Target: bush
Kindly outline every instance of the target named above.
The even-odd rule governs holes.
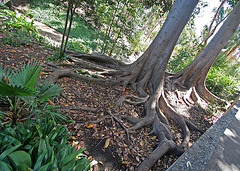
[[[38,106],[38,102],[42,102],[53,96],[58,95],[61,89],[58,85],[53,85],[50,83],[45,83],[41,84],[38,80],[40,76],[41,66],[38,62],[31,62],[27,64],[24,64],[17,69],[11,70],[13,69],[4,67],[0,63],[0,96],[6,97],[12,109],[12,112],[0,112],[4,116],[10,117],[13,121],[15,123],[21,114],[23,107],[28,106],[31,111],[29,112],[34,112]]]
[[[39,32],[38,31],[34,25],[33,26],[34,22],[33,19],[31,22],[27,22],[26,17],[25,15],[21,14],[16,11],[14,11],[3,9],[5,10],[0,10],[0,18],[2,18],[3,22],[1,26],[1,29],[4,34],[4,35],[1,39],[1,40],[4,44],[8,44],[13,46],[28,45],[33,42],[35,41],[39,42],[43,42],[43,38],[39,36]]]
[[[74,170],[78,171],[83,170],[89,170],[90,166],[90,162],[82,152],[84,148],[78,150],[74,147],[69,144],[67,140],[71,137],[71,135],[66,126],[62,125],[55,124],[49,117],[45,116],[46,117],[39,117],[34,121],[28,118],[25,124],[21,123],[13,124],[10,122],[7,124],[1,126],[0,133],[0,168],[5,171],[12,170]]]
[[[220,68],[212,67],[209,72],[207,76],[206,83],[207,88],[213,93],[219,97],[228,100],[233,100],[239,92],[239,84],[237,80],[233,77],[226,74],[224,70]]]

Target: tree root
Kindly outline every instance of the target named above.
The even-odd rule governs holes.
[[[115,85],[120,83],[122,81],[118,80],[110,80],[100,79],[88,77],[83,76],[76,73],[71,70],[67,69],[59,69],[61,70],[57,70],[50,74],[45,81],[48,82],[50,82],[55,83],[59,78],[66,77],[73,78],[81,81],[90,82],[98,84],[107,85]]]
[[[118,112],[117,114],[113,115],[112,113],[108,112],[107,112],[113,119],[119,123],[121,127],[125,130],[128,142],[130,142],[129,133],[128,129],[125,127],[121,121],[118,121],[120,120],[116,117],[114,116],[116,115],[122,112],[123,111]]]
[[[181,155],[184,151],[176,145],[176,144],[172,139],[171,133],[168,128],[166,128],[165,124],[161,123],[157,117],[156,116],[153,125],[153,132],[158,138],[160,142],[159,143],[157,148],[148,156],[145,159],[138,167],[137,170],[139,171],[143,171],[151,169],[153,165],[157,162],[157,160],[164,156],[166,153],[170,151],[176,154]]]
[[[70,106],[65,106],[61,108],[64,108],[62,109],[71,110],[79,110],[88,111],[95,112],[99,109],[96,108],[86,107]]]
[[[147,96],[143,98],[138,97],[133,95],[124,95],[122,96],[116,101],[114,109],[115,111],[118,107],[122,106],[123,101],[124,102],[128,103],[132,105],[138,105],[143,104],[148,100],[149,96]]]
[[[118,69],[120,70],[127,67],[127,66],[129,66],[124,63],[120,61],[102,54],[88,54],[80,52],[67,50],[67,52],[70,56],[83,59],[87,59],[93,61],[97,63],[102,64],[114,69]]]

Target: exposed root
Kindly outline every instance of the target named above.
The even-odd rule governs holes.
[[[137,170],[140,171],[146,171],[150,169],[151,169],[152,166],[156,163],[158,159],[164,156],[170,149],[174,148],[176,144],[173,141],[165,139],[166,140],[161,141],[157,148],[148,156],[145,159],[138,167]]]
[[[159,143],[157,148],[148,156],[145,159],[138,167],[137,170],[139,171],[143,171],[151,169],[153,165],[157,162],[157,160],[164,156],[167,152],[172,151],[173,151],[179,155],[183,153],[183,150],[177,146],[175,142],[172,139],[171,133],[170,133],[169,129],[166,128],[165,124],[161,123],[157,117],[156,116],[153,125],[153,131],[155,135],[157,135],[158,138],[160,142]]]
[[[80,52],[74,51],[72,51],[68,50],[67,52],[70,56],[78,58],[91,60],[97,63],[102,64],[114,69],[118,69],[120,70],[127,67],[127,66],[129,66],[124,63],[120,61],[102,54],[88,54]]]
[[[190,133],[189,129],[186,124],[183,117],[177,114],[172,107],[168,104],[166,99],[164,95],[163,94],[165,93],[163,93],[160,99],[160,105],[166,115],[167,115],[177,123],[180,127],[183,133],[183,138],[182,143],[181,143],[183,147],[188,147],[188,145],[190,138]]]
[[[130,143],[129,133],[128,129],[124,126],[122,122],[118,120],[118,118],[114,116],[114,115],[109,112],[107,112],[113,119],[119,123],[121,127],[125,130],[127,138],[127,139]],[[118,114],[122,112],[121,110],[120,112],[116,113]]]
[[[98,109],[97,108],[85,107],[71,106],[65,106],[61,108],[64,108],[62,109],[71,110],[80,110],[89,111],[96,112]]]
[[[90,82],[98,84],[109,85],[115,85],[120,83],[122,81],[118,80],[110,80],[100,79],[88,77],[83,76],[76,73],[71,70],[67,69],[59,69],[61,70],[57,70],[50,74],[45,81],[48,82],[50,82],[55,83],[59,78],[66,77],[73,78],[81,81]]]
[[[116,101],[114,109],[115,111],[118,107],[122,106],[123,101],[124,102],[128,103],[132,105],[138,105],[143,104],[148,100],[149,96],[147,96],[143,98],[138,97],[133,95],[124,95],[122,96]]]

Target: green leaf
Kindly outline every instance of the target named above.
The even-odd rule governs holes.
[[[86,158],[81,158],[83,159],[77,160],[77,165],[76,163],[75,170],[78,171],[86,171],[90,170],[90,160]]]
[[[45,150],[47,148],[46,143],[44,139],[40,139],[38,147],[38,156],[40,156]]]
[[[8,164],[2,161],[0,161],[0,170],[3,171],[12,171],[13,170],[11,166]]]
[[[38,158],[34,166],[34,170],[38,170],[41,166],[42,162],[44,158],[47,153],[47,152],[46,148],[45,150]]]
[[[80,149],[74,153],[71,154],[66,157],[65,158],[63,161],[62,163],[61,161],[60,168],[61,168],[69,162],[74,159],[81,153],[86,149],[84,148],[82,148]]]
[[[38,98],[39,101],[43,101],[49,98],[54,96],[59,95],[59,94],[62,89],[61,87],[57,85],[53,85],[52,83],[46,83],[41,87]]]
[[[33,88],[36,87],[37,80],[39,79],[41,69],[41,65],[37,62],[31,62],[26,65],[25,64],[20,67],[13,76],[11,81],[16,85],[31,89],[35,89]]]
[[[66,171],[73,170],[74,167],[76,162],[75,160],[71,160],[70,162],[61,168],[61,171]]]
[[[2,160],[8,155],[14,151],[22,145],[17,145],[13,147],[4,151],[0,156],[0,162]]]
[[[15,86],[7,84],[6,82],[1,81],[0,84],[0,95],[5,96],[32,96],[34,93],[35,92],[27,88],[15,85]]]
[[[50,162],[44,165],[40,168],[39,169],[38,171],[44,171],[48,170],[49,166],[53,163]],[[35,170],[35,169],[34,168],[34,170]]]
[[[16,151],[12,153],[8,156],[8,157],[10,161],[13,165],[14,166],[20,170],[26,170],[24,169],[31,166],[31,158],[29,154],[24,151]]]

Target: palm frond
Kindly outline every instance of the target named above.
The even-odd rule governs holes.
[[[5,80],[2,79],[1,83],[0,81],[0,95],[5,96],[32,96],[34,93],[34,91],[28,88],[22,87],[20,86],[7,84]]]
[[[11,79],[13,83],[11,84],[24,87],[31,89],[34,89],[39,78],[41,69],[41,65],[37,62],[31,62],[26,65],[22,65],[18,70],[18,72],[17,70],[13,76],[12,74],[12,79]]]
[[[59,91],[60,92],[62,88],[59,86],[55,84],[54,85],[50,83],[45,83],[41,88],[39,92],[38,98],[36,98],[40,101],[43,101],[49,98],[50,97],[52,97],[56,95],[59,95]]]

